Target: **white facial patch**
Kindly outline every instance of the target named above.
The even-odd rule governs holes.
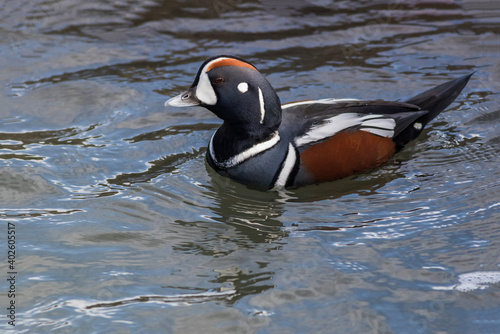
[[[261,113],[260,124],[263,124],[264,119],[265,115],[265,108],[263,94],[261,89],[259,87],[258,89],[259,97],[260,111]]]
[[[422,130],[423,127],[422,124],[423,123],[415,122],[413,126],[416,130]]]
[[[242,83],[239,83],[237,87],[240,92],[242,93],[246,93],[248,90],[248,83],[244,82],[240,82]]]
[[[213,88],[210,82],[210,80],[207,73],[203,71],[202,71],[196,90],[196,97],[203,103],[209,105],[215,105],[217,102],[217,97]]]
[[[209,62],[203,67],[196,90],[196,97],[203,103],[209,105],[215,105],[217,102],[217,97],[208,77],[207,70],[211,67],[213,63],[224,60],[229,58],[223,57],[219,57]]]

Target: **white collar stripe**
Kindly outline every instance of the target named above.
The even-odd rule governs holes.
[[[262,91],[259,86],[258,90],[259,98],[260,110],[261,116],[260,120],[260,124],[263,124],[264,119],[265,115],[265,107],[263,95]]]
[[[212,137],[209,144],[209,152],[213,161],[217,167],[222,168],[229,168],[234,167],[243,162],[254,156],[263,152],[273,147],[280,141],[280,136],[277,130],[271,137],[271,138],[263,142],[261,142],[234,156],[224,161],[220,162],[216,158],[214,149],[213,145],[213,141],[215,134]]]
[[[278,177],[274,185],[274,190],[280,189],[285,187],[288,180],[295,166],[297,159],[296,151],[294,146],[290,142],[287,154]]]

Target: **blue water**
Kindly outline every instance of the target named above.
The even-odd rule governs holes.
[[[206,3],[194,1],[19,1],[5,0],[0,6],[0,220],[1,331],[24,333],[500,333],[500,56],[500,6],[490,1],[291,1],[287,2],[224,0]],[[205,162],[206,145],[221,121],[203,108],[177,109],[163,106],[164,101],[190,85],[202,61],[216,54],[236,54],[253,62],[267,77],[284,102],[327,97],[402,100],[442,82],[476,71],[463,93],[420,136],[381,168],[339,181],[276,193],[252,190],[217,175]],[[9,264],[7,237],[15,230],[15,260]],[[15,327],[9,323],[7,306],[15,304]],[[15,275],[15,297],[9,297],[11,275]]]

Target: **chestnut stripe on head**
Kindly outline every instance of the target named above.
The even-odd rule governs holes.
[[[249,68],[257,71],[257,69],[252,65],[243,61],[237,59],[231,58],[219,58],[209,63],[206,67],[205,72],[209,72],[211,70],[219,67],[228,66],[237,66]]]

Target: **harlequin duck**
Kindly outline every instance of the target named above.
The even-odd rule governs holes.
[[[294,102],[282,105],[274,89],[253,64],[238,57],[222,55],[208,59],[201,66],[191,87],[185,92],[165,102],[166,107],[203,106],[224,121],[211,138],[206,156],[210,166],[220,174],[252,187],[271,189],[294,187],[335,180],[378,166],[385,162],[407,143],[417,137],[422,132],[423,128],[455,99],[466,85],[472,74],[447,82],[403,102],[390,102],[379,100],[336,99],[332,98]]]

